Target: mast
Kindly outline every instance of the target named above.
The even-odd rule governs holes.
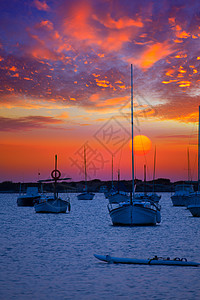
[[[189,153],[189,148],[188,146],[187,151],[188,165],[188,183],[190,180],[190,166]]]
[[[199,188],[200,174],[200,105],[199,107],[199,119],[198,134],[198,190],[199,192]]]
[[[119,194],[119,190],[120,176],[120,169],[118,169],[118,192]]]
[[[57,191],[57,187],[56,189],[57,185],[57,178],[58,180],[57,176],[56,176],[54,178],[55,182],[54,183],[54,198],[55,200],[58,196]],[[57,153],[55,156],[55,175],[58,175],[57,174]]]
[[[155,176],[156,162],[156,147],[155,145],[154,159],[154,165],[153,178],[153,194],[155,191]]]
[[[144,166],[144,194],[146,194],[146,163]]]
[[[85,144],[84,147],[84,160],[85,174],[85,190],[87,193],[87,175],[86,162],[86,153]]]
[[[134,151],[133,134],[133,67],[131,63],[131,123],[132,139],[132,197],[131,201],[133,201],[134,197]]]
[[[112,156],[112,189],[114,187],[113,182],[113,153]]]

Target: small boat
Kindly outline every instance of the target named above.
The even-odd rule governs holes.
[[[107,191],[108,193],[108,189],[106,185],[102,186],[101,186],[99,190],[99,193],[104,193],[104,196]]]
[[[84,144],[84,159],[85,175],[85,188],[84,192],[78,195],[77,196],[78,200],[93,200],[93,199],[95,195],[94,193],[90,192],[87,191],[87,176],[86,161],[86,149]]]
[[[94,193],[88,192],[84,192],[78,195],[77,196],[78,200],[93,200],[93,199],[95,195]]]
[[[57,155],[55,155],[55,168],[51,173],[51,175],[52,179],[43,180],[39,180],[40,183],[45,182],[53,181],[54,183],[54,195],[50,196],[47,196],[43,195],[37,202],[34,206],[36,214],[37,213],[66,213],[67,209],[69,213],[71,208],[69,198],[66,200],[61,199],[58,195],[57,188],[56,190],[58,180],[67,180],[71,178],[59,178],[61,177],[61,173],[57,168]]]
[[[125,192],[121,191],[117,191],[113,192],[109,195],[108,200],[109,198],[109,203],[111,204],[125,202],[130,202],[130,196],[127,196],[129,195]]]
[[[200,217],[200,203],[196,204],[191,204],[187,206],[189,207],[187,207],[189,211],[190,211],[194,218],[195,217]]]
[[[70,202],[62,199],[58,197],[56,198],[53,197],[55,196],[45,196],[41,197],[35,206],[35,212],[38,213],[66,213],[67,210],[70,211]]]
[[[117,189],[114,187],[113,182],[113,175],[112,178],[112,188],[108,196],[108,199],[110,204],[117,203],[126,202],[130,202],[130,197],[126,191],[122,190],[120,190],[120,170],[118,170],[118,180]]]
[[[176,185],[175,188],[175,192],[171,197],[172,202],[173,206],[187,206],[187,201],[188,203],[189,199],[188,197],[194,193],[194,190],[192,185],[190,184],[185,184],[185,183],[181,185]]]
[[[26,194],[22,194],[20,193],[19,197],[17,199],[17,205],[20,206],[28,206],[33,207],[36,201],[37,202],[41,197],[41,196],[38,191],[38,187],[27,187]]]
[[[147,194],[145,193],[136,193],[135,195],[135,199],[140,200],[153,201],[151,202],[158,203],[160,201],[161,197],[161,195],[159,195],[156,193]]]
[[[125,258],[116,257],[112,257],[108,255],[100,255],[94,254],[95,258],[108,263],[112,263],[117,264],[117,263],[126,264],[132,264],[151,265],[157,265],[176,266],[193,266],[197,267],[200,266],[200,263],[189,261],[188,262],[186,258],[179,258],[177,257],[173,259],[160,257],[154,256],[156,257],[145,259]]]
[[[192,193],[188,196],[186,201],[186,205],[189,210],[194,217],[199,217],[200,215],[200,105],[199,108],[199,118],[198,135],[198,162],[197,166],[198,174],[198,183],[197,188],[198,186],[197,192]]]
[[[108,209],[113,225],[127,226],[144,225],[155,225],[161,222],[161,216],[160,211],[161,207],[157,204],[152,202],[147,199],[143,200],[135,198],[134,191],[134,158],[133,139],[134,135],[133,134],[133,69],[131,64],[131,118],[132,140],[132,193],[130,197],[129,201],[124,200],[124,201],[117,204],[112,203],[112,204],[108,203]]]
[[[159,203],[160,199],[161,199],[161,195],[159,195],[156,193],[155,192],[155,163],[156,151],[156,147],[155,149],[154,162],[154,166],[153,183],[153,193],[150,193],[150,194],[146,192],[146,165],[144,165],[144,193],[139,193],[135,194],[135,199],[139,200],[148,201],[155,203]]]
[[[157,203],[157,205],[148,201],[144,201],[138,200],[137,202],[134,198],[134,201],[127,202],[123,202],[116,204],[108,204],[108,208],[110,216],[112,220],[113,225],[129,226],[140,225],[156,225],[156,223],[161,223],[160,207]]]

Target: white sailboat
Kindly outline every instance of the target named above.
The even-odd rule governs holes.
[[[60,180],[67,180],[71,178],[59,178],[61,177],[61,173],[57,168],[57,155],[55,155],[55,168],[51,173],[51,177],[54,179],[40,180],[39,181],[40,183],[45,182],[54,181],[54,195],[50,196],[47,196],[43,195],[34,206],[36,214],[37,213],[66,213],[67,210],[70,211],[70,202],[68,198],[68,200],[64,200],[59,197],[58,194],[56,186],[57,186],[57,181]]]
[[[160,206],[151,201],[147,200],[137,200],[134,195],[134,160],[133,137],[133,68],[131,64],[131,117],[132,139],[132,194],[129,202],[122,202],[118,204],[108,204],[108,208],[110,216],[112,220],[113,225],[126,225],[130,226],[135,225],[156,225],[156,223],[160,223],[161,221]]]
[[[90,192],[87,191],[87,175],[86,160],[86,153],[85,144],[84,146],[84,160],[85,176],[85,191],[82,193],[78,195],[77,196],[78,200],[93,200],[93,199],[95,195],[94,193]]]
[[[200,181],[200,105],[199,107],[199,118],[198,135],[198,191],[189,195],[187,198],[187,207],[191,213],[194,217],[200,217],[200,187],[199,189]]]

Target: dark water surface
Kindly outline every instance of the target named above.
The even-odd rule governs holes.
[[[70,214],[36,214],[33,207],[16,207],[17,194],[0,194],[0,299],[95,299],[123,299],[200,299],[200,268],[191,267],[124,265],[105,264],[94,258],[93,254],[108,254],[115,256],[137,258],[149,258],[154,256],[185,257],[189,260],[200,262],[200,218],[195,218],[191,216],[190,212],[183,207],[173,207],[171,202],[169,193],[163,193],[160,202],[162,209],[162,220],[160,225],[147,227],[113,227],[107,209],[107,201],[102,194],[96,194],[92,201],[81,201],[77,199],[75,194],[70,195],[72,208]],[[62,194],[62,198],[67,198],[67,194]]]

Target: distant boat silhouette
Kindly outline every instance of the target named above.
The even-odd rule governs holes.
[[[85,179],[85,188],[84,192],[78,195],[77,196],[78,200],[93,200],[93,199],[95,195],[96,194],[87,191],[87,174],[86,159],[86,149],[84,144],[84,163]]]
[[[199,119],[198,136],[198,191],[195,193],[190,194],[187,199],[188,203],[187,201],[188,206],[187,207],[191,213],[194,217],[200,217],[200,186],[199,188],[200,182],[200,105],[199,107]]]
[[[38,201],[41,197],[41,196],[38,192],[38,187],[27,187],[26,193],[25,194],[21,194],[21,192],[17,199],[17,205],[20,206],[28,206],[33,207],[36,201]]]
[[[54,183],[54,195],[50,196],[47,196],[43,195],[34,206],[36,214],[37,213],[66,213],[67,209],[69,212],[71,208],[69,198],[66,202],[66,200],[62,200],[58,195],[57,188],[57,181],[60,180],[67,180],[71,178],[59,178],[61,177],[61,173],[57,168],[57,155],[55,155],[55,168],[51,173],[51,175],[52,179],[43,180],[39,180],[39,182],[46,182],[53,181]]]

